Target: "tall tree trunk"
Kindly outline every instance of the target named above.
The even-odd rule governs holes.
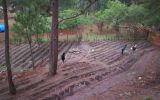
[[[56,74],[57,69],[58,55],[58,9],[59,5],[58,0],[52,0],[51,2],[52,6],[51,4],[52,8],[52,29],[50,43],[50,62],[49,71],[49,75],[52,76]]]
[[[9,31],[8,22],[7,7],[6,0],[3,0],[3,11],[4,15],[5,29],[5,56],[7,71],[7,76],[8,74],[7,79],[8,77],[9,90],[11,94],[16,94],[16,89],[12,80],[12,74],[10,61],[9,50]]]

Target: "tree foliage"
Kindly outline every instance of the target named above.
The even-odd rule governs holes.
[[[92,21],[90,20],[92,16],[90,15],[91,16],[83,15],[81,16],[79,16],[75,18],[63,21],[64,22],[60,23],[59,28],[61,30],[68,28],[71,28],[76,27],[80,25],[88,25],[92,24]],[[67,18],[76,14],[78,10],[66,9],[68,10],[64,10],[60,12],[59,18],[63,19]]]
[[[133,4],[132,5],[128,7],[128,12],[126,17],[126,21],[132,23],[142,23],[145,21],[143,21],[146,16],[146,9],[142,6],[140,6]]]
[[[30,47],[30,51],[32,64],[33,69],[35,69],[34,64],[34,58],[32,48],[32,39],[33,41],[32,36],[35,35],[36,35],[37,43],[39,39],[38,40],[38,35],[44,33],[46,31],[47,21],[46,17],[44,17],[39,13],[35,7],[31,5],[31,6],[25,9],[23,9],[23,12],[17,12],[15,17],[14,18],[16,22],[13,26],[12,29],[16,34],[17,32],[18,39],[22,40],[22,39],[28,43]]]
[[[110,1],[108,4],[108,8],[104,11],[105,15],[107,18],[107,22],[112,23],[113,25],[120,24],[123,20],[124,22],[125,17],[126,19],[127,10],[127,6],[119,1],[117,0],[115,1]]]
[[[27,9],[23,12],[17,12],[15,17],[14,18],[16,22],[13,26],[12,29],[12,30],[25,40],[27,35],[29,35],[30,39],[32,37],[30,36],[37,34],[41,34],[45,32],[45,30],[46,32],[48,27],[46,27],[48,23],[47,18],[43,16],[38,12],[37,11],[32,5],[29,9]]]
[[[160,23],[159,25],[160,21],[160,1],[158,0],[144,0],[144,4],[143,2],[142,5],[147,11],[146,10],[147,16],[146,14],[145,24],[150,26],[154,26],[160,28]]]

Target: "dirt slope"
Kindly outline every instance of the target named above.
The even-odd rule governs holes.
[[[35,72],[31,70],[25,73],[21,74],[17,77],[14,80],[18,92],[16,96],[12,96],[8,94],[8,87],[5,80],[0,82],[0,100],[125,100],[131,99],[137,96],[137,91],[141,92],[140,91],[144,89],[142,85],[141,81],[146,82],[156,76],[150,72],[156,73],[159,70],[155,70],[159,65],[156,60],[160,58],[160,53],[159,49],[153,46],[147,42],[138,42],[138,50],[134,53],[130,51],[130,46],[131,48],[132,43],[128,42],[107,42],[103,41],[101,42],[82,42],[78,45],[72,45],[72,46],[67,53],[66,60],[64,64],[60,61],[58,63],[59,67],[58,68],[58,74],[53,77],[48,77],[48,65],[43,67],[39,67]],[[124,56],[120,56],[120,49],[119,47],[124,44],[129,44]],[[156,93],[155,97],[158,97],[158,94]],[[148,80],[147,76],[151,77]],[[140,80],[136,78],[141,77]],[[132,99],[135,100],[140,100],[138,99]]]
[[[65,100],[132,100],[139,100],[143,99],[143,95],[144,97],[146,96],[147,98],[147,94],[141,94],[141,96],[139,96],[136,94],[136,90],[137,88],[132,85],[136,85],[135,86],[138,84],[132,84],[134,83],[133,80],[136,81],[137,81],[138,77],[142,77],[142,79],[150,75],[146,75],[149,73],[143,73],[147,71],[148,71],[147,68],[150,67],[151,64],[156,64],[157,62],[156,60],[160,58],[160,53],[159,51],[155,51],[146,54],[142,56],[140,60],[135,63],[130,69],[126,71],[116,75],[110,78],[108,78],[99,83],[95,84],[92,85],[80,91],[72,96],[66,98]],[[158,95],[155,95],[154,100],[159,100],[160,96],[160,94],[156,94]],[[150,69],[148,69],[152,71],[152,74],[155,73],[155,70],[152,70],[154,68]],[[158,65],[154,66],[151,67],[159,67],[159,65],[157,66]],[[131,89],[131,88],[133,89],[129,91],[126,89]],[[152,76],[152,75],[150,76],[151,78]],[[159,88],[160,90],[160,87],[158,87]],[[144,82],[143,84],[145,84]],[[144,80],[145,82],[145,79]]]

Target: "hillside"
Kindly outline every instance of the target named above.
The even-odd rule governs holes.
[[[58,74],[53,77],[48,77],[48,60],[44,58],[44,63],[41,65],[34,71],[31,69],[25,72],[18,73],[20,72],[15,71],[13,78],[18,92],[16,96],[12,96],[8,95],[8,87],[4,78],[6,77],[3,77],[0,83],[0,99],[3,100],[62,100],[118,100],[124,100],[124,98],[127,98],[135,100],[136,96],[139,99],[145,96],[150,96],[154,98],[159,98],[158,91],[160,91],[153,88],[154,91],[150,94],[146,91],[152,90],[152,85],[157,84],[156,86],[160,87],[155,80],[157,80],[158,66],[160,56],[157,54],[160,54],[159,48],[153,46],[149,43],[145,41],[139,42],[137,43],[138,47],[137,51],[133,53],[130,49],[133,43],[129,42],[107,42],[103,41],[101,42],[87,42],[63,44],[63,46],[59,48],[68,48],[61,51],[60,49],[59,55],[66,50],[67,52],[66,60],[64,64],[59,60]],[[120,47],[125,44],[129,45],[128,46],[124,56],[120,56]],[[42,56],[46,51],[45,57],[48,52],[47,49],[47,45],[40,47],[44,48],[39,54],[37,51],[37,55]],[[21,59],[30,59],[26,56],[22,56]],[[15,52],[17,47],[14,48],[12,50],[12,53]],[[19,65],[19,68],[24,67],[24,66]],[[24,65],[28,66],[27,61]],[[14,65],[12,69],[16,69]],[[147,86],[148,90],[144,87]],[[16,55],[16,53],[13,54]]]

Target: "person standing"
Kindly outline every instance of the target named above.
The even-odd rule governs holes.
[[[131,49],[133,52],[136,51],[137,47],[136,43],[135,45],[132,46]]]
[[[127,45],[126,43],[123,47],[122,45],[121,52],[122,57],[123,56],[125,51],[127,47]]]
[[[64,53],[61,55],[61,59],[64,64],[66,53]]]

